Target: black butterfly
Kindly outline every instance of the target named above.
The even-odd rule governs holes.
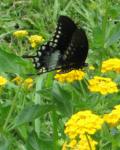
[[[57,27],[54,35],[52,40],[48,41],[47,44],[43,44],[38,50],[35,56],[28,56],[28,57],[33,59],[33,62],[35,66],[35,68],[41,70],[42,72],[46,72],[59,69],[65,71],[73,69],[77,69],[81,68],[85,65],[85,61],[88,53],[88,42],[87,37],[84,30],[82,28],[78,29],[74,22],[68,17],[66,16],[60,16],[58,20]]]

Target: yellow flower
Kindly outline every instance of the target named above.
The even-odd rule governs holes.
[[[12,78],[12,82],[14,82],[18,85],[20,85],[23,81],[23,80],[20,76],[16,76],[13,80]]]
[[[11,81],[14,82],[18,85],[22,85],[24,87],[29,89],[30,88],[33,86],[33,79],[32,78],[28,78],[24,80],[24,79],[18,76],[16,77]]]
[[[71,138],[69,139],[73,139],[81,135],[86,133],[90,134],[94,134],[97,130],[101,129],[102,123],[103,125],[103,120],[97,115],[93,114],[90,110],[84,110],[86,111],[81,111],[75,114],[69,119],[65,125],[66,129],[65,127],[65,134],[66,134]]]
[[[95,70],[95,67],[92,65],[90,65],[89,68],[89,70]]]
[[[118,73],[120,73],[120,59],[116,58],[112,58],[110,59],[109,59],[105,61],[103,61],[102,66],[101,72],[104,73],[110,71],[114,71]]]
[[[72,139],[68,145],[68,147],[73,148],[76,146],[77,142],[75,139]]]
[[[113,127],[118,125],[120,122],[120,105],[116,105],[118,106],[115,106],[111,113],[107,114],[106,113],[103,117],[104,121],[108,123],[109,125]]]
[[[65,142],[62,146],[62,150],[67,150],[67,143]]]
[[[5,85],[7,83],[7,79],[1,76],[0,77],[0,86]]]
[[[111,80],[111,78],[107,78],[96,76],[94,78],[88,81],[89,82],[89,86],[88,87],[91,92],[99,92],[103,95],[110,94],[116,92],[118,92],[118,89],[116,83]]]
[[[86,135],[82,135],[80,136],[81,140],[79,142],[78,146],[78,150],[90,150],[90,146],[92,150],[96,150],[96,148],[97,142],[94,140],[89,136],[86,137]],[[89,143],[88,144],[88,142],[89,142]],[[89,146],[89,144],[90,144],[90,145]]]
[[[56,79],[61,82],[69,82],[69,83],[74,81],[77,80],[82,80],[84,78],[85,74],[83,71],[79,70],[73,70],[71,71],[66,73],[58,74],[55,75],[55,79]]]
[[[29,33],[25,30],[19,30],[17,31],[16,31],[12,34],[17,38],[22,38],[27,36],[28,34]]]
[[[33,35],[29,37],[29,41],[30,41],[32,47],[34,48],[39,44],[44,41],[43,37],[38,35]]]
[[[33,79],[31,78],[27,78],[26,80],[25,78],[23,85],[24,83],[24,86],[28,88],[28,89],[32,87],[33,85]]]
[[[63,150],[90,150],[91,147],[92,150],[96,150],[96,145],[99,144],[88,135],[87,136],[83,134],[83,135],[80,136],[80,140],[79,138],[77,142],[77,140],[71,140],[67,145],[67,142],[64,143],[62,149]]]

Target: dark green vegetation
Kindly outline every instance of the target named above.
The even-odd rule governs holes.
[[[35,34],[42,35],[45,39],[49,39],[54,31],[57,19],[59,15],[69,15],[77,24],[85,29],[89,40],[89,54],[87,60],[88,63],[95,66],[96,70],[92,72],[87,71],[89,77],[95,75],[100,75],[101,63],[103,60],[115,57],[120,58],[120,0],[1,0],[0,3],[0,74],[5,77],[10,81],[15,74],[27,78],[26,74],[35,73],[32,63],[29,61],[23,60],[20,56],[24,54],[29,54],[34,53],[37,49],[32,49],[26,41],[19,41],[14,38],[12,34],[15,31],[21,29],[26,29],[31,34]],[[64,124],[72,114],[80,110],[89,109],[100,115],[110,111],[113,107],[115,105],[120,103],[120,93],[103,96],[89,92],[85,81],[78,81],[71,84],[61,84],[53,80],[55,72],[44,74],[40,76],[34,76],[34,85],[32,90],[26,90],[21,87],[10,82],[7,84],[5,88],[0,88],[0,150],[60,150],[65,139],[64,130]],[[102,134],[95,139],[99,141],[99,150],[120,150],[120,130],[114,130],[114,134],[109,132],[105,127],[105,130]],[[120,84],[120,75],[118,75],[111,73],[107,75]]]

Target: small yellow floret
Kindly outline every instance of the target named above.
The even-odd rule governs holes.
[[[28,34],[29,33],[25,30],[19,30],[17,31],[16,31],[12,34],[17,38],[22,38],[27,36]]]
[[[44,41],[43,37],[38,35],[31,35],[29,38],[29,42],[30,42],[32,47],[34,48],[38,45]]]
[[[5,85],[7,83],[7,79],[1,76],[0,77],[0,86]]]

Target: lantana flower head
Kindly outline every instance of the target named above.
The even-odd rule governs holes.
[[[72,70],[72,71],[64,73],[58,73],[55,75],[55,79],[63,83],[64,82],[69,82],[70,83],[77,80],[82,80],[84,78],[85,74],[82,70]]]
[[[95,77],[89,80],[88,83],[89,81],[89,86],[88,87],[91,92],[98,92],[103,95],[114,93],[118,92],[117,84],[114,82],[113,82],[111,78],[99,77],[101,76],[95,76]]]
[[[26,30],[19,30],[17,31],[16,31],[12,34],[17,38],[22,38],[27,36],[28,35],[28,31]]]
[[[96,150],[96,146],[98,143],[89,136],[86,137],[86,135],[81,135],[80,137],[80,141],[79,139],[78,141],[74,139],[69,142],[70,143],[65,142],[63,145],[62,150],[90,150],[91,147],[92,150]]]
[[[101,127],[103,123],[103,119],[97,115],[92,113],[90,110],[84,110],[86,111],[81,111],[75,114],[69,119],[65,125],[66,129],[65,127],[65,134],[66,134],[72,139],[73,139],[80,136],[81,135],[86,133],[89,134],[94,134],[97,130],[101,129]]]
[[[108,123],[109,125],[113,127],[118,125],[120,122],[120,105],[116,105],[112,111],[110,112],[112,113],[106,114],[103,116],[104,121]]]
[[[102,71],[101,69],[102,73],[104,73],[110,71],[114,71],[118,73],[120,73],[120,59],[118,58],[110,58],[110,59],[103,61],[102,66]]]
[[[30,42],[32,47],[34,48],[45,40],[44,39],[42,36],[38,35],[31,35],[29,38],[29,42]]]

